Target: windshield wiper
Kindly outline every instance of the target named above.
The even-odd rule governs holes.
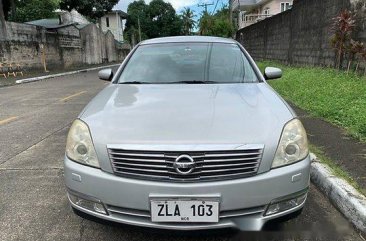
[[[129,81],[127,82],[121,82],[118,84],[152,84],[148,82],[134,81]]]
[[[185,81],[181,81],[171,82],[167,82],[167,84],[182,84],[180,83],[187,84],[207,84],[218,83],[215,81],[210,81],[194,80],[187,80]]]
[[[165,82],[155,82],[157,83],[152,82],[148,82],[134,81],[121,82],[118,84],[206,84],[219,83],[215,81],[209,81],[191,80],[185,80],[187,81],[183,81]]]

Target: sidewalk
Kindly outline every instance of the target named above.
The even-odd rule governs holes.
[[[15,85],[17,80],[27,79],[37,77],[51,76],[52,75],[81,70],[99,67],[108,66],[115,64],[120,64],[120,62],[109,62],[111,63],[98,64],[90,65],[78,66],[73,68],[61,69],[50,69],[49,72],[45,72],[42,70],[31,70],[27,71],[27,70],[23,71],[24,76],[19,75],[16,77],[11,76],[6,79],[2,76],[0,76],[0,87]]]
[[[299,116],[307,131],[309,140],[310,143],[323,150],[325,155],[331,159],[338,166],[349,174],[360,187],[361,189],[366,190],[366,143],[362,143],[346,135],[345,131],[340,128],[329,123],[319,118],[313,117],[303,110],[291,104],[292,107]]]
[[[290,103],[293,108],[303,123],[307,132],[310,144],[321,150],[320,155],[325,154],[319,158],[312,154],[311,175],[311,180],[330,200],[337,209],[356,227],[366,235],[366,159],[366,143],[363,143],[347,135],[344,130],[319,118],[313,117],[305,111]]]

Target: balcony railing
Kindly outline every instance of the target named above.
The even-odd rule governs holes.
[[[274,15],[268,14],[250,14],[240,13],[239,20],[239,29],[243,28],[258,22],[266,18],[273,16]]]
[[[230,0],[232,5],[232,9],[235,11],[239,10],[239,7],[241,11],[246,11],[251,9],[255,6],[266,0]]]

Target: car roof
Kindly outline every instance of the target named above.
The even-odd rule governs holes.
[[[213,43],[228,43],[232,44],[237,42],[232,39],[218,37],[200,36],[178,36],[176,37],[167,37],[151,39],[141,42],[141,45],[155,44],[168,43],[174,43],[193,42],[197,42],[208,43],[206,42]]]

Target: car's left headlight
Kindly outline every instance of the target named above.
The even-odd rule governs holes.
[[[76,162],[86,165],[99,168],[100,167],[98,159],[94,147],[89,129],[87,125],[82,120],[76,119],[73,123],[69,131],[67,139],[66,150],[66,154],[68,158]]]
[[[308,148],[308,144],[306,132],[301,122],[297,119],[293,119],[285,125],[281,137],[272,165],[272,168],[274,168],[291,164],[297,162],[306,158],[309,152]]]

